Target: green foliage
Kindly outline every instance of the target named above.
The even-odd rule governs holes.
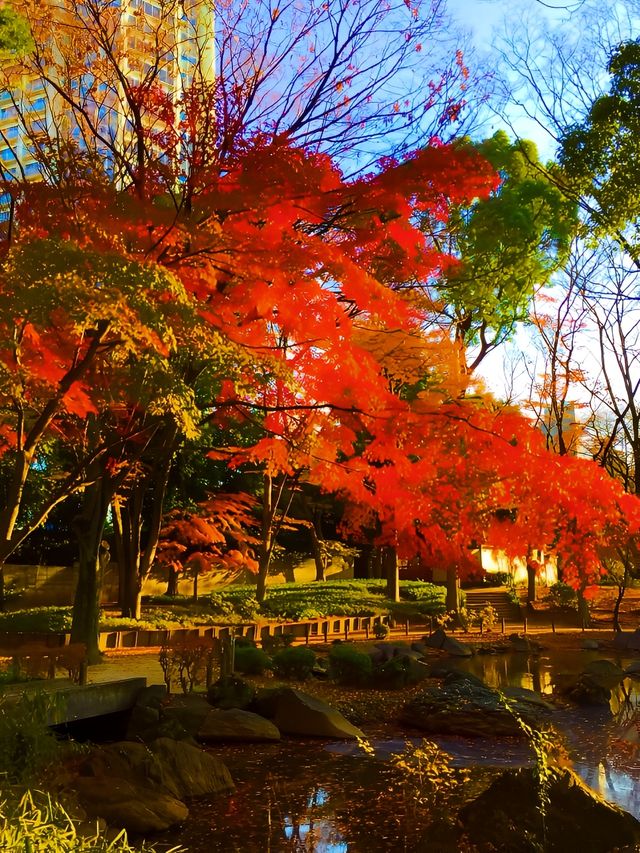
[[[609,90],[594,101],[584,121],[568,129],[563,136],[560,161],[565,171],[565,179],[572,192],[588,198],[587,210],[593,227],[599,236],[606,234],[617,236],[629,226],[636,226],[640,219],[640,40],[621,43],[611,57],[607,70],[611,76]],[[632,228],[627,234],[623,247],[637,261],[639,245],[636,231]]]
[[[273,663],[274,673],[278,676],[286,679],[305,680],[310,677],[316,660],[316,656],[312,649],[302,646],[291,646],[280,651],[274,656]]]
[[[546,598],[550,605],[554,607],[565,608],[569,607],[575,609],[578,607],[578,599],[576,590],[567,584],[559,581],[550,587]]]
[[[62,633],[71,631],[71,607],[35,607],[27,609],[4,613],[0,613],[0,631],[4,632],[29,633]]]
[[[388,636],[389,632],[389,626],[381,622],[376,622],[373,627],[373,633],[375,638],[379,640],[383,640]]]
[[[400,689],[412,683],[410,659],[405,656],[396,656],[374,668],[373,675],[373,681],[376,686],[393,689]]]
[[[27,791],[17,802],[7,801],[0,803],[0,849],[17,853],[83,853],[151,853],[154,849],[145,843],[135,848],[128,843],[126,832],[122,831],[115,838],[107,839],[100,831],[88,836],[79,834],[77,825],[71,818],[60,803],[55,802],[49,794]],[[168,853],[179,853],[183,848],[173,847]]]
[[[253,646],[236,646],[235,653],[235,671],[243,674],[260,675],[272,667],[272,663],[268,654],[262,649],[257,648]]]
[[[399,619],[436,615],[444,610],[445,591],[444,587],[421,581],[402,581],[400,585],[401,603],[396,603],[386,598],[384,580],[343,580],[303,583],[269,584],[266,601],[260,606],[255,598],[255,586],[234,585],[228,586],[200,599],[199,604],[206,607],[207,613],[200,612],[189,619],[188,614],[178,617],[183,624],[204,622],[208,620],[221,622],[254,621],[261,617],[286,621],[296,621],[334,616],[368,616],[390,614]],[[191,601],[188,597],[178,596],[174,597],[160,596],[152,599],[153,603],[190,607]]]
[[[526,140],[511,142],[505,131],[498,131],[491,137],[477,144],[477,149],[494,167],[503,179],[499,189],[489,197],[452,210],[445,234],[452,243],[462,263],[447,271],[437,288],[447,304],[445,311],[455,328],[456,337],[466,345],[479,345],[487,351],[510,335],[518,322],[528,320],[529,305],[536,288],[546,283],[565,258],[577,226],[576,205],[563,194],[553,176],[549,176],[541,163],[534,143]]]
[[[370,656],[360,651],[353,645],[339,643],[332,646],[329,656],[329,672],[331,677],[341,684],[354,686],[363,685],[369,682],[371,678],[373,667]]]
[[[33,45],[29,25],[27,21],[9,6],[3,6],[0,10],[0,56],[4,54],[5,59],[7,54],[23,54],[29,51]]]
[[[261,639],[262,647],[268,654],[273,654],[279,650],[289,647],[292,643],[294,639],[294,635],[290,633],[280,633],[282,634],[270,635],[266,635]]]
[[[11,784],[26,784],[34,781],[43,772],[60,759],[63,747],[48,726],[49,713],[55,712],[59,698],[40,692],[22,694],[18,701],[11,701],[15,698],[5,693],[0,699],[0,778]]]

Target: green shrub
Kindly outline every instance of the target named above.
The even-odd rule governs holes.
[[[273,666],[275,674],[286,679],[305,680],[310,677],[316,660],[316,656],[312,649],[302,646],[292,646],[279,651],[274,657],[273,662]]]
[[[262,647],[268,654],[273,654],[282,649],[290,647],[294,639],[294,635],[290,633],[281,633],[283,634],[271,635],[265,635],[261,641]]]
[[[371,658],[366,654],[357,650],[353,645],[340,643],[332,646],[329,656],[329,670],[330,676],[341,684],[350,685],[360,685],[365,684],[370,680],[373,668]]]
[[[17,702],[11,702],[10,696],[4,695],[0,707],[0,776],[11,784],[28,783],[35,780],[42,772],[59,760],[63,747],[48,726],[48,715],[57,709],[62,698],[40,692],[24,693]]]
[[[253,646],[236,646],[235,653],[235,671],[243,674],[262,675],[266,670],[271,668],[272,663],[268,654],[262,649],[257,648]]]
[[[236,649],[249,647],[256,648],[256,642],[249,637],[245,636],[238,636],[235,640],[235,645]]]
[[[398,656],[391,659],[375,667],[373,674],[373,680],[376,686],[394,689],[399,689],[407,685],[411,679],[409,658]]]
[[[37,633],[59,633],[71,631],[72,607],[36,607],[27,609],[14,611],[0,614],[0,632]]]
[[[547,600],[551,606],[558,607],[569,607],[577,609],[578,603],[576,590],[562,582],[557,582],[548,589]]]
[[[389,626],[381,622],[376,622],[373,627],[373,633],[375,638],[379,640],[385,639],[389,633]]]

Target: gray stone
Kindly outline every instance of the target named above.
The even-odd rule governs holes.
[[[235,787],[227,766],[213,754],[190,744],[166,738],[160,738],[150,744],[150,748],[161,768],[161,785],[177,798],[187,798],[206,795],[231,793]]]
[[[123,778],[84,776],[75,780],[75,787],[79,801],[89,817],[101,818],[111,825],[131,832],[142,833],[163,831],[181,823],[188,817],[189,811],[186,805],[175,797],[161,790]]]
[[[616,632],[614,636],[614,646],[617,648],[635,651],[640,651],[640,629],[637,629],[633,632]]]
[[[539,652],[543,648],[541,644],[524,635],[513,634],[509,636],[510,645],[513,651],[530,654]]]
[[[633,850],[640,839],[640,823],[631,815],[606,801],[586,786],[576,774],[567,769],[551,769],[546,792],[548,799],[544,814],[540,810],[540,796],[539,783],[532,768],[504,772],[481,796],[460,810],[459,817],[470,840],[477,845],[490,845],[489,849],[517,853],[530,853],[543,849],[549,853],[602,853],[616,849]]]
[[[486,737],[505,736],[522,737],[524,734],[515,715],[529,725],[537,726],[548,718],[551,712],[542,699],[533,700],[528,694],[509,697],[513,712],[507,707],[500,693],[485,685],[476,678],[466,673],[450,673],[441,687],[429,686],[407,703],[401,713],[401,722],[428,732],[473,737]]]
[[[280,739],[280,733],[277,727],[270,721],[254,713],[238,709],[212,709],[204,720],[197,734],[198,740],[206,742],[231,741],[275,741]]]
[[[612,688],[618,685],[624,677],[624,672],[618,665],[607,659],[597,659],[589,663],[585,668],[584,672],[590,676],[596,683],[604,687]]]
[[[467,645],[447,635],[443,629],[439,628],[430,636],[425,638],[424,642],[426,646],[444,651],[453,656],[462,657],[469,657],[473,655],[473,649]]]
[[[306,736],[345,739],[364,738],[363,732],[346,720],[342,714],[325,703],[301,691],[285,687],[278,695],[274,723],[282,733]]]
[[[625,675],[635,679],[640,679],[640,661],[633,661],[628,665],[624,671]]]
[[[593,651],[600,649],[600,644],[597,640],[591,639],[585,639],[582,644],[582,650]]]

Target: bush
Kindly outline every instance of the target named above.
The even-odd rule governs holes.
[[[371,659],[368,655],[357,650],[353,645],[340,643],[332,646],[329,656],[329,668],[330,676],[341,684],[350,685],[360,685],[365,684],[370,680],[373,668]]]
[[[48,726],[49,714],[58,709],[61,698],[39,692],[22,695],[18,702],[10,703],[7,696],[2,697],[4,701],[0,707],[0,775],[11,784],[27,783],[33,781],[45,770],[59,760],[63,747]]]
[[[235,653],[235,662],[234,667],[235,671],[243,674],[258,675],[262,675],[266,670],[271,668],[272,664],[270,657],[265,651],[254,646],[236,646]]]
[[[309,648],[302,646],[296,647],[292,646],[282,650],[275,655],[273,661],[273,666],[275,674],[286,679],[305,680],[310,677],[316,660],[316,654]]]
[[[568,585],[562,582],[557,582],[549,588],[548,593],[546,598],[550,605],[554,607],[570,607],[577,610],[578,603],[576,591]]]
[[[379,640],[384,640],[389,633],[389,626],[381,622],[376,622],[373,627],[373,633],[375,638]]]
[[[376,685],[392,689],[399,689],[407,685],[410,679],[409,665],[409,658],[397,656],[376,667],[373,673],[373,679]]]
[[[290,647],[294,639],[294,635],[290,633],[283,633],[276,635],[265,635],[261,641],[262,647],[268,654],[273,654],[282,649]]]
[[[27,609],[4,613],[0,613],[0,631],[4,632],[31,633],[61,633],[71,631],[72,607],[36,607]]]
[[[216,653],[216,644],[213,639],[204,637],[195,637],[170,641],[161,647],[159,659],[168,693],[171,692],[171,683],[178,683],[185,695],[193,691],[194,687],[205,682],[208,688],[211,682]]]

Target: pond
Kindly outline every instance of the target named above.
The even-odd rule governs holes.
[[[280,744],[230,746],[214,750],[226,761],[237,784],[237,793],[229,800],[203,800],[193,803],[191,817],[181,831],[162,838],[162,842],[181,843],[192,853],[211,851],[223,853],[269,853],[313,851],[320,853],[365,853],[443,850],[436,828],[427,829],[401,788],[395,786],[388,772],[389,754],[401,752],[405,741],[394,733],[388,738],[373,741],[377,756],[370,758],[355,744],[286,739]],[[556,725],[565,739],[576,771],[596,790],[640,818],[640,755],[625,747],[620,738],[640,703],[640,682],[625,680],[613,703],[614,717],[598,709],[563,709],[557,713]],[[590,660],[605,656],[601,652],[571,652],[527,656],[523,654],[483,655],[456,664],[496,687],[519,686],[550,694],[563,673],[580,671]],[[473,769],[466,797],[479,790],[496,767],[522,766],[533,762],[527,746],[512,740],[488,741],[432,736],[452,758],[452,766]],[[623,666],[629,661],[606,655]]]

